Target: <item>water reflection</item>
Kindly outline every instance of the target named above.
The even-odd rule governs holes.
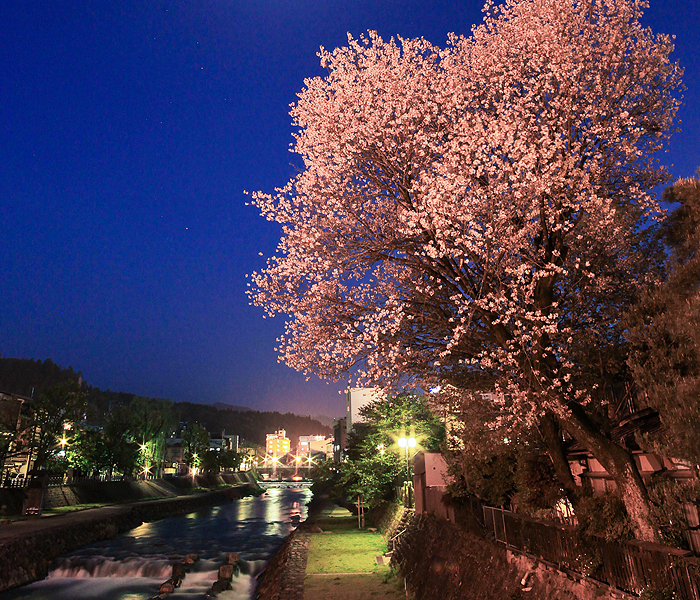
[[[216,579],[218,567],[224,562],[226,552],[237,551],[243,560],[241,575],[233,581],[234,590],[217,596],[222,600],[247,600],[251,597],[255,576],[301,518],[306,519],[306,505],[311,496],[307,486],[272,487],[263,496],[247,498],[180,517],[173,517],[145,524],[117,538],[83,547],[56,560],[47,579],[23,588],[0,594],[0,600],[12,600],[22,598],[41,600],[81,600],[109,598],[115,600],[143,600],[156,593],[160,584],[170,577],[172,564],[180,562],[187,553],[197,553],[200,558],[175,594],[171,595],[172,599],[201,597]]]

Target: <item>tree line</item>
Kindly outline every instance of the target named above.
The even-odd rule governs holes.
[[[25,397],[18,415],[20,403],[0,402],[0,466],[10,459],[31,453],[34,468],[60,473],[70,468],[79,474],[133,474],[139,471],[161,474],[167,439],[173,436],[181,437],[184,462],[189,466],[211,471],[237,467],[243,458],[237,453],[209,452],[209,439],[223,434],[238,435],[242,442],[254,445],[264,444],[266,434],[284,427],[292,436],[329,433],[329,429],[309,417],[272,412],[220,410],[214,407],[192,403],[177,403],[167,400],[143,397],[121,392],[103,391],[84,382],[80,373],[69,367],[65,369],[50,360],[0,358],[0,390]]]

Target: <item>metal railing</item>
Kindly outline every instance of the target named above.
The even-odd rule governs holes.
[[[399,538],[405,533],[406,533],[407,529],[403,529],[403,530],[393,536],[389,541],[392,545],[392,552],[396,550],[396,544]]]
[[[54,487],[79,483],[94,482],[122,481],[130,478],[120,474],[116,474],[112,475],[106,474],[98,474],[100,475],[82,476],[74,476],[70,477],[63,475],[53,476],[49,476],[47,484],[50,487]],[[30,482],[32,481],[32,477],[17,477],[7,476],[2,479],[0,487],[5,488],[13,488],[15,489],[28,487]],[[157,479],[156,475],[149,473],[146,477],[147,480]],[[143,475],[139,475],[137,479],[144,479]]]
[[[502,509],[483,505],[482,510],[483,523],[487,531],[492,534],[497,542],[511,549],[532,555],[554,565],[562,571],[576,573],[596,580],[627,593],[638,594],[647,588],[662,589],[672,589],[681,600],[700,600],[700,559],[693,557],[690,552],[660,545],[642,542],[612,542],[599,537],[583,538],[573,527],[544,522]]]

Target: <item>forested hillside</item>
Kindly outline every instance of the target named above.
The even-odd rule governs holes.
[[[240,407],[242,410],[218,409],[214,406],[187,402],[176,403],[165,399],[172,408],[173,415],[182,426],[196,422],[215,437],[225,430],[226,434],[236,434],[246,441],[261,445],[265,443],[265,435],[284,428],[294,447],[300,435],[331,434],[333,430],[308,416],[299,416],[291,413],[261,412]],[[128,406],[136,396],[131,393],[106,391],[82,382],[81,373],[70,367],[64,368],[49,359],[40,360],[11,358],[0,358],[0,391],[36,398],[54,386],[68,381],[81,382],[82,391],[86,394],[89,408],[87,418],[90,424],[101,426],[109,413],[119,406]]]
[[[11,358],[0,358],[0,390],[23,396],[30,397],[60,383],[71,381],[78,381],[81,376],[80,372],[75,372],[72,367],[64,368],[47,358],[44,362],[40,360]]]

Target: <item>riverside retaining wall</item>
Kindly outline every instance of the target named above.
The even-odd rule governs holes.
[[[416,600],[509,600],[529,599],[546,600],[600,600],[625,597],[620,594],[614,594],[605,586],[586,580],[579,580],[533,558],[513,553],[450,522],[431,515],[422,515],[414,518],[405,534],[401,538],[392,561],[406,581]]]
[[[50,563],[54,559],[81,546],[97,541],[111,538],[147,522],[178,514],[185,514],[258,493],[260,489],[255,483],[246,483],[239,486],[157,500],[149,500],[117,507],[109,516],[91,511],[82,511],[69,515],[69,519],[52,527],[43,527],[35,532],[17,537],[6,537],[0,541],[0,591],[28,584],[46,577]],[[11,523],[2,527],[13,528]]]

